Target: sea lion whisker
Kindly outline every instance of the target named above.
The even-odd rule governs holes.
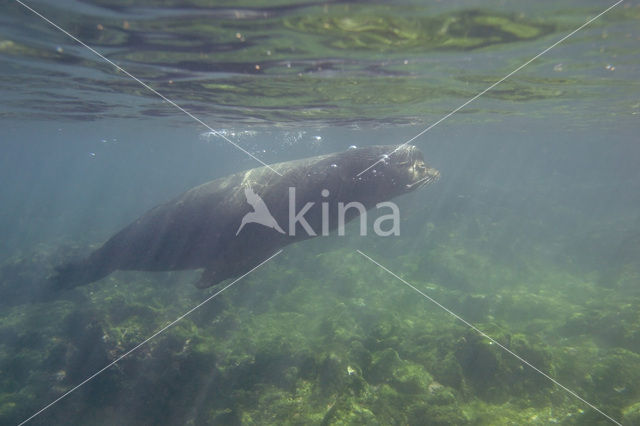
[[[416,188],[420,188],[434,181],[434,177],[429,175],[422,178],[415,182],[406,185],[406,188],[410,190]]]

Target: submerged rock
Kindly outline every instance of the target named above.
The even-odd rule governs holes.
[[[388,348],[374,355],[374,361],[366,376],[367,380],[374,384],[379,383],[386,383],[393,387],[397,392],[412,394],[427,394],[429,385],[433,382],[433,378],[425,371],[423,367],[409,361],[401,360],[399,356],[395,350]]]
[[[640,425],[640,402],[639,402],[632,405],[623,411],[623,415],[622,424],[625,426],[635,426]]]

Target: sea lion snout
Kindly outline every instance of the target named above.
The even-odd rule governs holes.
[[[435,182],[440,178],[440,172],[436,169],[430,167],[423,162],[425,161],[417,161],[411,168],[410,172],[412,175],[411,179],[412,183],[406,184],[406,189],[410,191],[422,187]]]
[[[422,152],[415,146],[408,145],[400,148],[397,152],[399,159],[398,165],[406,165],[408,182],[405,184],[405,188],[409,191],[416,189],[437,181],[440,177],[440,172],[436,169],[431,167],[425,163]]]

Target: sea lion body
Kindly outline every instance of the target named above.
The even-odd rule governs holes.
[[[343,152],[281,163],[237,173],[208,182],[191,189],[167,203],[155,207],[116,234],[82,261],[68,264],[59,268],[55,281],[62,287],[71,287],[99,280],[115,270],[180,270],[205,268],[198,287],[208,287],[225,279],[238,276],[252,268],[284,246],[313,236],[299,220],[290,227],[290,217],[298,213],[309,203],[314,203],[304,214],[303,218],[317,235],[321,233],[323,222],[322,202],[332,207],[327,218],[330,230],[338,226],[336,203],[360,202],[368,210],[377,204],[436,180],[440,174],[425,165],[419,150],[412,146],[403,147],[384,160],[379,160],[394,146],[374,146],[353,149]],[[265,225],[248,220],[265,211],[266,205],[271,216]],[[250,205],[248,188],[261,200],[259,210]],[[356,209],[349,209],[346,214],[346,222],[357,215]],[[357,174],[377,161],[381,162],[358,178]],[[295,203],[290,206],[291,188],[295,188]]]

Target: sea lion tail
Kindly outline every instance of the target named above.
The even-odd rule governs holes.
[[[74,261],[63,264],[55,268],[55,273],[48,278],[54,287],[60,289],[68,289],[87,284],[98,280],[109,274],[112,271],[101,271],[101,268],[96,268],[84,259],[83,261]]]

